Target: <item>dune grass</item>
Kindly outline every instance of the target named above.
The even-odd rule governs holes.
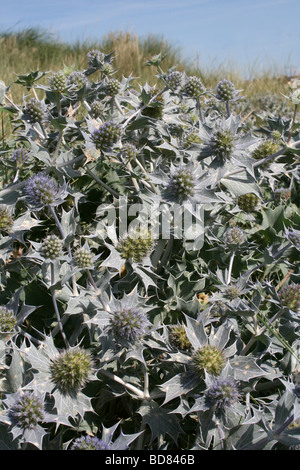
[[[15,103],[20,103],[26,90],[22,86],[15,84],[18,74],[26,74],[37,70],[41,72],[56,71],[68,66],[76,70],[81,70],[87,67],[87,52],[92,49],[99,49],[106,53],[114,53],[114,66],[117,71],[115,77],[119,78],[131,75],[137,79],[135,83],[155,85],[158,81],[156,75],[157,71],[154,66],[145,66],[148,59],[161,52],[166,56],[162,65],[164,72],[175,65],[177,70],[184,71],[189,75],[195,75],[200,77],[207,88],[214,88],[220,79],[226,78],[232,81],[237,89],[243,90],[243,94],[250,100],[252,109],[258,107],[260,98],[266,94],[273,94],[284,100],[282,94],[288,94],[288,80],[283,71],[271,66],[266,66],[264,70],[251,63],[248,71],[242,71],[233,64],[226,62],[220,65],[204,66],[199,59],[189,61],[183,57],[180,49],[169,42],[162,36],[151,34],[145,37],[141,37],[129,31],[115,31],[103,36],[97,41],[79,41],[71,43],[64,42],[49,32],[34,27],[16,32],[6,32],[0,33],[0,80],[7,85],[11,85],[10,94]],[[9,134],[5,115],[0,111],[2,134]],[[44,76],[39,83],[47,83],[47,75]]]
[[[277,92],[286,82],[282,71],[267,65],[265,70],[257,72],[255,64],[249,65],[249,79],[243,78],[243,74],[232,64],[226,63],[209,67],[203,67],[199,59],[189,63],[182,55],[181,51],[162,36],[150,35],[142,38],[129,31],[115,31],[103,36],[97,41],[87,41],[68,43],[62,41],[57,37],[48,32],[33,27],[19,32],[0,33],[0,79],[7,83],[13,82],[17,73],[27,73],[34,70],[44,71],[61,69],[63,65],[72,66],[76,69],[86,68],[86,54],[91,48],[100,49],[107,53],[114,51],[116,68],[127,76],[131,73],[142,83],[147,81],[151,84],[155,84],[155,67],[145,67],[145,62],[151,57],[161,52],[167,55],[163,63],[164,69],[176,65],[179,70],[185,70],[189,75],[194,74],[200,76],[205,84],[213,86],[218,80],[225,77],[233,80],[237,88],[242,84],[251,94],[264,91]]]

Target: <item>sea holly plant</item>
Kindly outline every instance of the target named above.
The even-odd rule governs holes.
[[[300,325],[299,316],[299,257],[300,235],[299,188],[299,89],[286,96],[292,106],[282,115],[275,114],[268,98],[250,120],[247,99],[225,75],[215,86],[176,68],[165,69],[163,52],[148,60],[147,65],[157,68],[157,84],[139,83],[138,78],[122,76],[115,66],[114,53],[93,49],[87,53],[85,66],[80,70],[62,65],[57,71],[26,72],[16,78],[15,85],[24,89],[22,102],[16,102],[10,87],[0,80],[0,104],[11,133],[1,137],[0,244],[0,449],[121,450],[215,450],[296,449],[300,445],[299,422]]]

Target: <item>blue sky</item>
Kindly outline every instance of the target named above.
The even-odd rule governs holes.
[[[300,30],[299,26],[300,0],[159,0],[88,0],[84,1],[74,0],[11,0],[1,4],[0,31],[12,31],[36,26],[59,35],[61,40],[96,39],[112,31],[127,30],[142,37],[150,34],[157,34],[181,49],[182,56],[194,60],[198,57],[199,64],[204,66],[219,65],[228,62],[250,74],[252,69],[259,70],[268,68],[300,72]]]

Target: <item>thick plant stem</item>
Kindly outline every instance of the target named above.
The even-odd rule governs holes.
[[[60,331],[66,347],[68,348],[69,346],[69,344],[65,334],[63,328],[59,311],[56,299],[55,291],[53,288],[52,295],[52,299],[55,312]],[[51,285],[55,284],[54,283],[54,265],[51,261],[50,265],[51,275]]]
[[[51,213],[54,219],[58,229],[61,235],[62,239],[65,239],[65,234],[62,226],[55,211],[53,206],[49,206],[50,210]]]
[[[145,399],[150,399],[149,384],[149,376],[146,365],[144,364],[142,364],[143,371],[144,377],[144,395]]]
[[[204,121],[204,119],[201,105],[200,100],[200,99],[198,96],[196,100],[197,104],[197,108],[200,122],[203,123]]]
[[[231,115],[230,106],[229,101],[226,101],[226,105],[227,117],[228,119]]]
[[[233,264],[235,256],[235,251],[233,251],[233,254],[232,252],[229,264],[227,279],[227,285],[229,285],[231,281],[231,277]]]
[[[118,195],[117,191],[116,191],[111,188],[105,183],[96,175],[88,168],[86,167],[85,169],[88,174],[98,183],[112,195],[117,198],[119,198],[119,193]]]
[[[144,399],[145,397],[143,392],[133,385],[130,384],[124,381],[121,378],[110,372],[109,371],[100,369],[100,371],[99,372],[107,377],[112,380],[122,385],[128,390],[134,393],[138,399]]]

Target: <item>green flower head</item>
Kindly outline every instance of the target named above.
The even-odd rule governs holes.
[[[215,346],[211,345],[206,345],[196,350],[193,356],[193,364],[196,371],[201,375],[203,374],[204,370],[208,373],[212,375],[219,376],[226,364],[226,360],[223,352]]]
[[[72,349],[64,351],[51,361],[50,368],[51,376],[51,380],[56,387],[64,394],[74,393],[83,388],[89,379],[93,368],[93,362],[90,353],[83,349],[80,348],[76,349]]]

